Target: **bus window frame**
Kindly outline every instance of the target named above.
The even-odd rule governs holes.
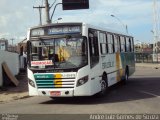
[[[98,32],[98,30],[93,29],[89,28],[88,30],[88,34],[89,48],[90,63],[90,67],[92,68],[99,63],[100,58],[99,47]],[[93,51],[94,48],[94,54],[92,53]],[[89,36],[92,34],[94,36]]]
[[[100,41],[99,39],[100,42],[100,46],[101,54],[104,55],[108,54],[108,46],[107,41],[108,43],[106,33],[101,31],[100,30],[99,37]],[[103,40],[100,39],[102,39],[101,36],[102,34],[103,36]]]
[[[120,50],[121,52],[126,52],[126,42],[125,42],[125,36],[120,35]],[[122,50],[122,45],[124,50]],[[122,38],[124,38],[122,39]],[[122,40],[124,40],[122,41]],[[123,42],[123,43],[122,43]]]
[[[114,34],[114,41],[115,53],[118,52],[120,52],[121,48],[120,50],[120,38],[118,34]],[[116,41],[116,42],[115,43],[115,41]]]
[[[114,37],[113,37],[113,33],[110,33],[110,32],[106,32],[107,42],[108,45],[107,46],[108,46],[108,54],[113,54],[116,51],[114,50]],[[110,51],[110,50],[112,50]],[[109,38],[108,38],[109,37]],[[111,48],[111,49],[110,49]]]

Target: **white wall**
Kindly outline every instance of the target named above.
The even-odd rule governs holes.
[[[13,75],[17,75],[19,72],[19,55],[16,53],[9,52],[0,50],[0,85],[1,87],[3,84],[3,80],[2,69],[2,65],[1,65],[3,62],[7,62],[6,63],[8,66]]]

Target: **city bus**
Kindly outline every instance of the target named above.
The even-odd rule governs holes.
[[[97,95],[104,96],[109,87],[121,81],[125,83],[128,79],[128,77],[134,73],[135,69],[134,46],[134,41],[132,36],[127,34],[103,28],[93,26],[89,24],[83,23],[57,23],[30,28],[27,37],[27,72],[28,76],[29,96],[48,96],[52,98],[57,97],[63,97],[86,96],[90,96]]]

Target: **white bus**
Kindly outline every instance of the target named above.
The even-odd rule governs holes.
[[[31,28],[28,33],[27,52],[27,70],[28,74],[29,96],[40,96],[61,97],[86,96],[91,96],[96,94],[103,95],[105,94],[108,87],[113,85],[121,81],[126,81],[130,75],[134,73],[135,70],[134,47],[133,37],[127,34],[123,34],[118,32],[113,31],[92,26],[88,24],[82,23],[56,23],[58,24],[53,24],[35,27]]]

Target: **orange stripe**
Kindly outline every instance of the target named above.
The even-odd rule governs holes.
[[[55,87],[62,87],[62,81],[61,77],[62,79],[62,74],[55,74],[54,77],[54,81]],[[58,85],[57,86],[57,84],[58,84]]]
[[[117,72],[117,76],[116,74],[117,81],[120,81],[121,75],[121,71],[119,71],[120,67],[120,53],[116,53],[116,68],[118,71]]]

